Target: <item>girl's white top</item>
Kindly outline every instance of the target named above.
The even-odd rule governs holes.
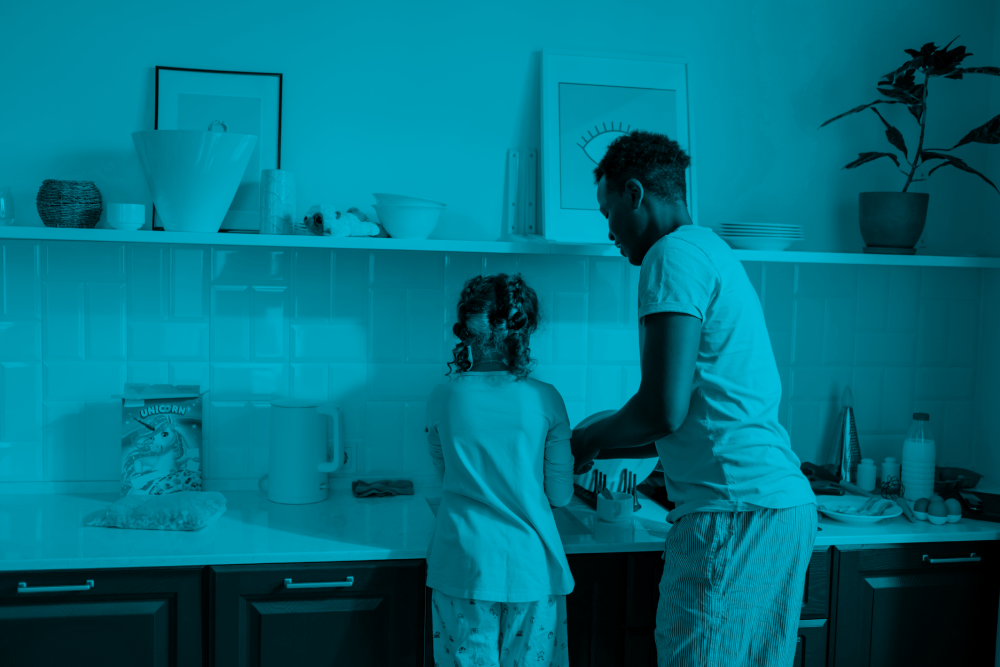
[[[427,556],[427,586],[455,597],[507,602],[533,602],[550,595],[567,595],[574,585],[551,507],[565,506],[573,496],[573,458],[570,445],[571,431],[564,402],[554,386],[529,378],[518,382],[508,371],[459,373],[434,389],[427,402],[427,427],[431,458],[443,475],[442,499]]]

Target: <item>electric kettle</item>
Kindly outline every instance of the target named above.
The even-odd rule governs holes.
[[[272,400],[270,415],[270,444],[268,473],[259,481],[259,488],[266,493],[271,502],[283,504],[306,504],[324,501],[328,497],[327,473],[337,471],[342,460],[341,415],[339,407],[331,403],[292,399]]]

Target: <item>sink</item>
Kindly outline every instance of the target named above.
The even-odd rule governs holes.
[[[230,134],[226,132],[205,132],[181,130],[156,130],[131,133],[133,142],[144,171],[158,218],[166,231],[212,233],[218,232],[240,184],[258,138],[253,135]]]
[[[553,508],[553,514],[558,531],[562,536],[591,534],[591,531],[565,507]],[[436,518],[441,501],[441,498],[425,498],[427,503]]]

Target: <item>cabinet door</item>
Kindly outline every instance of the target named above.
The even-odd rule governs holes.
[[[827,659],[828,623],[827,619],[800,620],[797,636],[796,648],[793,667],[825,667]]]
[[[0,664],[13,667],[40,667],[48,665],[92,665],[104,667],[157,667],[203,665],[201,597],[202,568],[172,568],[168,569],[139,569],[3,572],[0,577]]]
[[[274,565],[210,566],[210,663],[218,667],[272,667],[313,665],[418,666],[424,662],[425,560],[396,560],[388,561]]]
[[[833,633],[833,664],[856,666],[908,665],[946,663],[994,664],[998,607],[1000,600],[1000,550],[995,542],[951,542],[839,550],[839,575],[837,605]]]
[[[569,663],[575,667],[616,667],[624,664],[624,648],[625,640],[624,625],[627,578],[626,567],[628,553],[608,554],[573,554],[566,556],[575,581],[574,591],[567,597],[567,628],[569,655]]]

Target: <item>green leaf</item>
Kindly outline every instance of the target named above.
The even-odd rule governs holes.
[[[831,123],[836,120],[851,114],[857,113],[877,104],[896,104],[901,102],[882,100],[878,100],[869,104],[862,105],[850,110],[835,117],[823,123],[820,127],[821,128]]]
[[[939,168],[950,165],[967,172],[977,175],[993,187],[1000,195],[1000,190],[986,177],[966,164],[959,158],[951,156],[946,156],[948,160],[930,170],[927,174],[928,178]]]
[[[859,159],[858,159],[842,168],[847,169],[851,169],[879,158],[884,157],[890,157],[896,164],[898,168],[900,165],[898,159],[894,154],[882,152],[866,152],[864,153],[859,153]]]
[[[945,76],[944,78],[955,79],[959,80],[963,78],[963,74],[985,74],[995,76],[1000,76],[1000,68],[991,66],[985,66],[983,67],[960,68]]]
[[[950,151],[962,145],[970,143],[996,144],[1000,143],[1000,115],[997,115],[985,124],[971,131],[956,144]]]
[[[949,160],[952,156],[947,155],[931,151],[925,150],[920,151],[921,163],[931,159],[938,159]]]
[[[872,111],[875,112],[886,127],[886,138],[892,145],[903,152],[905,157],[908,159],[908,153],[903,136],[902,135],[899,130],[887,122],[881,115],[876,108],[872,107]]]

